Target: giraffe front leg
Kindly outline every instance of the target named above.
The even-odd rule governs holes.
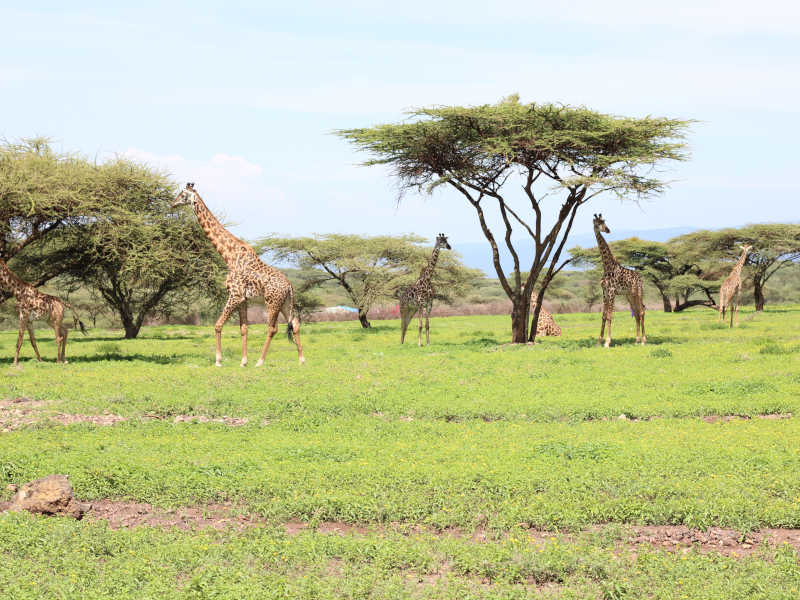
[[[24,315],[20,314],[19,317],[19,327],[18,338],[15,351],[15,355],[13,364],[16,366],[18,365],[19,356],[21,347],[24,339],[24,335],[27,325],[27,320]]]
[[[221,367],[222,354],[221,345],[221,337],[223,326],[237,306],[244,300],[242,299],[230,296],[228,299],[219,318],[215,324],[216,344],[216,359],[215,364],[217,367]]]
[[[422,345],[422,340],[423,320],[424,316],[422,310],[420,310],[418,314],[419,325],[418,328],[418,346],[421,347]]]
[[[65,357],[65,351],[67,340],[68,333],[68,329],[60,325],[61,334],[61,338],[60,336],[61,341],[60,360],[61,364],[67,364],[68,362]]]
[[[430,345],[430,316],[431,308],[429,305],[426,309],[425,319],[426,341],[426,345]]]
[[[246,366],[248,362],[247,351],[248,326],[247,319],[247,302],[246,300],[238,306],[240,326],[240,333],[242,341],[242,354],[241,365],[242,367]]]
[[[645,325],[645,312],[644,303],[642,303],[641,308],[640,317],[641,339],[641,344],[644,345],[646,344]]]
[[[268,308],[267,321],[267,336],[258,361],[256,366],[260,368],[264,363],[267,352],[272,339],[277,331],[277,325],[278,311],[270,308]]]
[[[30,342],[33,348],[38,362],[42,361],[35,338],[33,326],[30,322],[27,324],[27,328]]]
[[[609,293],[608,298],[606,309],[606,335],[604,345],[605,349],[611,346],[611,329],[613,317],[615,299],[615,295],[613,293]]]

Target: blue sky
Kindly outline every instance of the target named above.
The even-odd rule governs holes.
[[[756,222],[797,220],[794,179],[800,130],[800,6],[786,2],[669,2],[656,7],[640,1],[518,2],[407,2],[239,2],[33,3],[28,8],[0,8],[4,31],[0,44],[0,136],[11,139],[35,135],[51,136],[59,148],[102,159],[121,153],[170,170],[178,181],[193,180],[211,208],[235,224],[235,232],[250,239],[271,232],[295,235],[328,232],[449,234],[452,241],[469,242],[483,239],[471,210],[462,200],[446,192],[405,198],[397,207],[395,185],[382,169],[358,167],[361,157],[331,130],[400,120],[407,108],[435,104],[477,104],[493,102],[516,91],[524,102],[565,102],[625,116],[651,115],[699,119],[689,139],[693,158],[662,173],[675,183],[661,198],[640,207],[601,197],[576,221],[576,233],[589,232],[592,212],[602,211],[612,229],[643,230],[677,226],[720,227]]]

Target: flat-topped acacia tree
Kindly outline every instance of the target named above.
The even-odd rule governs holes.
[[[442,184],[459,191],[475,210],[483,233],[490,245],[497,277],[512,303],[512,342],[522,343],[535,339],[535,326],[528,337],[529,323],[536,323],[548,282],[564,265],[561,254],[579,208],[599,194],[608,193],[636,201],[660,194],[667,184],[653,175],[654,167],[666,160],[685,160],[687,156],[684,139],[691,121],[662,118],[624,118],[560,104],[522,104],[514,94],[496,104],[471,107],[434,107],[411,110],[408,121],[365,128],[337,130],[337,134],[373,156],[364,165],[388,165],[399,182],[400,195],[410,190],[432,191]],[[512,237],[518,231],[526,233],[533,243],[534,257],[531,265],[522,265]],[[513,261],[513,269],[507,274],[502,267],[494,221],[499,222],[499,234]],[[537,309],[529,322],[530,302],[533,289],[538,289]]]

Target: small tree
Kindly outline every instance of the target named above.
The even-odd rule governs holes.
[[[696,305],[715,306],[711,293],[719,287],[715,281],[704,279],[705,274],[695,256],[688,256],[682,249],[682,245],[677,242],[655,242],[634,237],[608,243],[616,259],[622,264],[641,272],[644,280],[652,284],[660,294],[665,312],[680,311]],[[597,247],[587,249],[576,247],[568,250],[577,264],[591,265],[596,268],[603,264]],[[690,299],[697,291],[706,294],[704,299]]]
[[[536,323],[548,281],[564,266],[559,261],[578,209],[600,193],[609,192],[636,200],[658,195],[666,184],[650,175],[654,166],[665,160],[685,160],[684,136],[690,122],[663,118],[623,118],[599,113],[585,108],[551,104],[520,104],[518,96],[510,96],[497,104],[472,107],[436,107],[413,110],[407,122],[338,131],[339,135],[373,156],[363,164],[388,164],[399,182],[401,195],[408,190],[432,191],[443,184],[459,192],[474,209],[484,235],[490,245],[495,269],[500,283],[512,303],[512,342],[528,342],[529,312],[532,289],[539,289],[537,308],[530,322]],[[516,229],[528,234],[535,253],[526,278],[521,277],[524,270],[512,238]],[[501,266],[499,244],[504,242],[514,264],[509,277]],[[522,203],[515,202],[506,185],[512,177],[522,185]],[[545,199],[549,191],[560,194],[561,206],[548,212]],[[492,219],[502,222],[499,243]]]
[[[55,153],[45,138],[32,138],[14,142],[0,142],[0,257],[27,281],[38,287],[46,283],[61,273],[61,264],[27,261],[24,268],[13,259],[37,244],[44,244],[56,238],[65,227],[79,223],[98,212],[98,207],[92,194],[93,166],[77,155]],[[0,304],[11,296],[10,292],[0,289]]]
[[[94,173],[92,195],[103,208],[102,214],[66,228],[52,244],[36,246],[36,252],[26,252],[22,263],[46,262],[57,266],[71,287],[87,286],[97,291],[109,307],[119,316],[128,339],[136,337],[146,317],[159,311],[165,313],[174,312],[177,307],[187,307],[198,296],[209,298],[220,294],[219,283],[223,263],[195,220],[183,212],[173,213],[170,207],[177,188],[166,176],[140,164],[121,159],[97,167]]]
[[[366,237],[355,235],[329,234],[310,237],[294,238],[266,237],[257,244],[257,252],[269,252],[276,260],[289,260],[301,268],[301,278],[304,282],[299,289],[305,291],[329,281],[339,284],[357,309],[362,327],[369,328],[368,312],[377,301],[391,299],[398,289],[412,282],[418,273],[420,266],[430,254],[430,249],[418,245],[426,239],[415,235]],[[442,252],[434,277],[434,285],[444,298],[462,293],[472,279],[482,276],[479,272],[463,266],[452,252]]]
[[[771,224],[755,224],[736,229],[732,228],[713,231],[704,230],[685,235],[686,241],[694,246],[695,252],[707,256],[712,256],[722,262],[720,277],[726,277],[730,267],[741,255],[741,245],[749,244],[753,247],[745,262],[753,285],[754,301],[756,311],[763,311],[765,303],[764,288],[771,277],[780,270],[796,264],[800,258],[800,224],[789,224],[773,223]]]

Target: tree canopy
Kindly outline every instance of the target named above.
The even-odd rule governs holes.
[[[714,231],[702,230],[682,236],[684,243],[692,248],[692,253],[696,256],[716,259],[720,264],[718,276],[721,280],[728,275],[733,265],[741,256],[741,245],[748,244],[752,247],[745,263],[748,275],[753,286],[755,308],[758,312],[764,309],[765,301],[764,290],[768,281],[777,271],[797,264],[800,259],[800,225],[785,223],[767,223],[765,224],[753,224],[740,228],[728,228]]]
[[[474,209],[482,231],[491,248],[495,268],[500,283],[512,303],[512,342],[528,341],[529,309],[532,291],[542,275],[536,312],[530,321],[535,323],[547,284],[562,266],[560,257],[578,209],[600,193],[610,193],[636,201],[660,194],[667,183],[653,176],[653,167],[667,160],[683,160],[687,158],[684,140],[690,121],[664,118],[627,118],[600,113],[587,108],[553,104],[523,104],[515,94],[495,104],[472,107],[434,107],[412,110],[405,122],[342,130],[336,133],[372,156],[365,165],[388,165],[398,181],[401,195],[410,190],[432,191],[442,185],[448,186],[460,193]],[[521,265],[512,237],[516,231],[526,232],[535,249],[532,265]],[[507,276],[501,266],[499,246],[503,242],[513,261],[513,271]],[[561,204],[550,208],[546,200],[557,193]],[[512,179],[521,184],[522,195],[516,194],[517,186],[506,185]],[[501,223],[497,235],[494,219]]]
[[[167,176],[144,165],[121,159],[82,170],[84,198],[73,203],[76,213],[68,219],[59,218],[53,209],[53,223],[58,222],[58,234],[39,238],[15,255],[14,268],[24,274],[39,272],[56,275],[72,289],[82,286],[94,289],[120,318],[127,338],[135,338],[145,318],[158,311],[165,312],[176,306],[186,306],[196,296],[214,297],[221,287],[222,262],[195,219],[182,211],[174,212],[170,209],[177,187]],[[80,216],[78,207],[86,211]]]
[[[301,293],[330,280],[341,286],[359,312],[359,319],[363,327],[369,328],[368,312],[376,302],[392,300],[397,291],[413,282],[430,256],[431,248],[419,245],[426,239],[415,235],[393,236],[367,236],[336,234],[328,234],[308,237],[284,238],[273,236],[263,238],[256,246],[258,252],[268,252],[275,260],[288,260],[300,268],[304,283],[300,288]],[[465,267],[452,251],[443,251],[439,256],[433,282],[439,298],[445,301],[452,301],[466,290],[472,281],[483,276],[479,271]]]

